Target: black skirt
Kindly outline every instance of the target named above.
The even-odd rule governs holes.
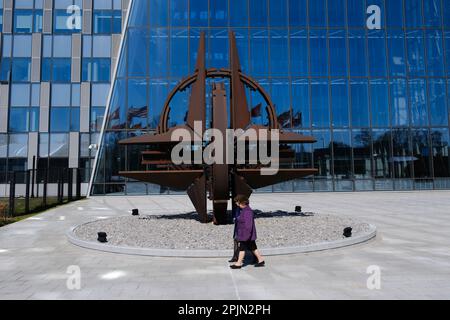
[[[239,249],[239,251],[253,251],[257,250],[257,246],[255,241],[240,241],[238,245]]]

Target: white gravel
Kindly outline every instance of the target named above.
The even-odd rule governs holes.
[[[78,238],[88,241],[97,241],[97,232],[107,232],[109,245],[163,249],[196,249],[225,250],[233,248],[233,235],[234,225],[217,226],[199,223],[197,213],[186,213],[188,214],[157,216],[125,216],[92,222],[77,227],[74,232]],[[258,236],[257,245],[262,248],[275,248],[307,245],[343,239],[343,228],[352,226],[354,235],[369,232],[369,225],[347,217],[309,213],[302,215],[294,213],[278,212],[262,212],[256,211],[256,225]]]

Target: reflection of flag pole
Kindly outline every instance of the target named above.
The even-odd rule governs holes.
[[[283,113],[278,116],[278,122],[281,126],[282,128],[289,127],[290,127],[291,117],[291,112],[290,110]]]
[[[131,129],[141,129],[143,128],[142,124],[142,120],[147,118],[148,113],[148,109],[147,105],[142,107],[132,108],[129,109],[128,114],[128,121],[130,125]],[[132,124],[134,119],[138,119],[137,123]]]

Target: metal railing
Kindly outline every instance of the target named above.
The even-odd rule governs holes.
[[[11,218],[17,216],[25,215],[37,212],[43,211],[49,208],[66,203],[82,199],[81,190],[82,180],[81,169],[63,168],[51,168],[49,169],[38,169],[23,171],[8,172],[6,186],[9,191],[9,197],[5,198],[0,198],[0,209],[3,209],[0,215]],[[48,189],[52,186],[52,190]]]

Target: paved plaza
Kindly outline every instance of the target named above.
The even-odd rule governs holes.
[[[252,205],[255,209],[292,211],[295,205],[302,205],[304,211],[352,216],[377,226],[378,234],[376,240],[356,246],[317,253],[267,257],[267,267],[259,269],[249,266],[241,270],[230,271],[226,259],[162,258],[122,255],[82,249],[69,243],[64,234],[73,226],[93,220],[127,214],[133,208],[139,208],[142,214],[158,214],[190,212],[194,210],[186,196],[112,197],[95,197],[50,210],[40,215],[0,229],[0,299],[251,299],[450,299],[450,191],[415,192],[325,193],[303,194],[259,194],[252,197]],[[366,282],[377,274],[367,274],[367,270],[380,270],[380,289],[369,290]],[[80,289],[74,288],[71,275],[81,273]]]

